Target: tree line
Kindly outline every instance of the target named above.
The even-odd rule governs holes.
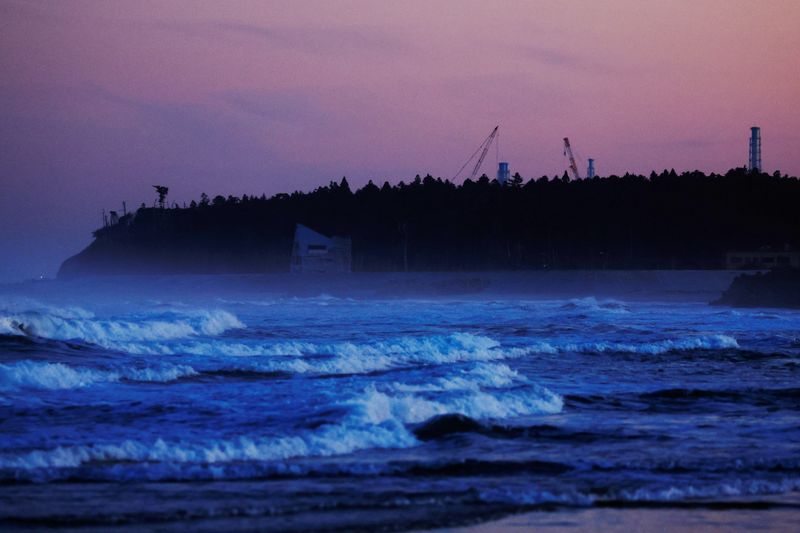
[[[124,270],[123,259],[130,269],[190,272],[259,272],[288,270],[295,224],[301,223],[324,234],[351,237],[354,271],[526,269],[652,269],[671,268],[694,269],[722,268],[726,251],[800,246],[800,180],[783,174],[754,173],[738,167],[723,174],[667,171],[646,176],[629,174],[572,181],[568,176],[524,180],[518,173],[504,186],[486,176],[458,184],[429,175],[393,185],[370,183],[353,191],[345,177],[309,192],[255,196],[203,196],[187,206],[164,209],[143,207],[114,225],[95,230],[95,242],[82,253],[83,261],[100,261],[110,269]]]

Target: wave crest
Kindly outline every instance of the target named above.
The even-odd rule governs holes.
[[[741,348],[737,340],[731,336],[719,334],[712,335],[698,335],[675,339],[667,339],[643,343],[593,342],[554,344],[546,342],[538,342],[529,344],[525,350],[531,354],[556,354],[564,352],[589,353],[626,353],[652,355],[661,355],[666,353],[693,350],[735,349]]]
[[[632,353],[658,355],[674,351],[724,349],[739,349],[740,347],[737,340],[729,335],[692,336],[679,339],[669,339],[647,343],[637,344],[601,342],[593,343],[569,344],[564,346],[562,350],[571,351],[597,353],[611,352],[624,353]]]
[[[62,363],[56,363],[25,360],[9,364],[0,364],[0,390],[38,389],[55,390],[77,389],[100,383],[114,383],[122,380],[144,382],[166,382],[198,374],[192,367],[184,365],[165,365],[158,367],[133,368],[118,370],[104,370],[72,367]]]
[[[492,394],[481,390],[468,390],[453,394],[443,395],[433,399],[413,394],[391,395],[378,390],[373,386],[366,388],[361,396],[351,400],[350,404],[356,407],[371,424],[380,424],[390,420],[394,420],[407,424],[421,423],[434,417],[447,414],[458,414],[478,420],[485,419],[503,419],[531,415],[560,413],[563,407],[562,397],[534,383],[523,389]]]
[[[90,312],[80,308],[71,307],[65,308],[41,306],[33,309],[18,311],[0,311],[0,335],[24,335],[56,340],[79,340],[114,349],[121,343],[134,342],[150,342],[183,339],[199,336],[215,336],[230,330],[246,327],[235,315],[221,309],[209,310],[185,310],[160,312],[122,318],[100,319]]]

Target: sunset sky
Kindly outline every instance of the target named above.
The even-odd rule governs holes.
[[[800,175],[800,2],[795,0],[583,1],[449,1],[357,2],[79,1],[51,2],[0,0],[0,281],[54,274],[60,262],[90,242],[90,231],[101,224],[101,211],[154,201],[153,183],[170,186],[170,200],[187,202],[205,192],[211,195],[270,194],[310,189],[346,175],[353,185],[413,178],[418,173],[451,178],[492,128],[500,124],[500,156],[526,178],[561,174],[566,167],[560,140],[568,135],[581,159],[594,158],[600,175],[667,169],[721,171],[746,164],[749,126],[762,126],[764,170]],[[483,169],[491,175],[496,161],[494,152]]]

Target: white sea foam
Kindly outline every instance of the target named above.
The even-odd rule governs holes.
[[[410,394],[390,395],[371,386],[340,405],[350,408],[348,414],[338,423],[325,424],[316,430],[290,436],[263,438],[241,438],[194,443],[190,442],[169,442],[161,439],[151,442],[127,440],[120,443],[61,446],[48,450],[36,450],[21,454],[0,455],[0,469],[74,468],[85,464],[123,461],[209,464],[242,461],[273,461],[301,457],[340,455],[371,448],[405,448],[419,444],[407,425],[422,422],[436,415],[458,413],[478,419],[497,419],[527,415],[559,412],[564,404],[561,397],[542,387],[531,384],[525,388],[491,394],[486,392],[469,390],[435,399]],[[71,375],[62,364],[50,364],[66,375]],[[111,379],[107,376],[94,379]]]
[[[499,388],[508,387],[518,383],[524,383],[529,381],[523,376],[503,363],[481,363],[475,364],[472,368],[460,370],[458,374],[439,378],[429,383],[416,384],[396,383],[392,385],[393,390],[412,393],[421,392],[468,390],[479,391],[483,387]]]
[[[102,444],[63,446],[48,450],[36,450],[24,454],[0,456],[0,469],[74,468],[85,464],[124,461],[209,464],[243,461],[272,461],[303,457],[341,455],[368,448],[404,448],[414,446],[419,442],[403,424],[423,421],[438,414],[458,412],[479,418],[490,416],[539,412],[560,407],[560,400],[554,395],[550,398],[517,399],[512,405],[484,394],[476,394],[467,402],[440,403],[411,396],[392,397],[374,390],[370,390],[351,404],[355,411],[341,423],[326,425],[314,432],[293,436],[260,439],[243,437],[230,440],[218,440],[202,443],[170,442],[160,439],[151,443],[129,440],[116,444]]]
[[[490,393],[478,390],[467,390],[459,394],[442,396],[432,399],[412,394],[391,395],[378,390],[373,386],[366,388],[362,396],[351,401],[351,404],[357,406],[371,423],[379,424],[389,420],[395,420],[405,423],[419,423],[438,415],[449,414],[460,414],[477,419],[500,419],[538,414],[552,414],[560,412],[563,407],[563,398],[543,387],[532,384],[524,389],[505,392]]]
[[[436,365],[471,362],[477,364],[509,359],[567,352],[594,353],[633,353],[657,355],[676,350],[738,348],[738,342],[733,337],[722,335],[697,336],[640,343],[589,342],[560,344],[541,341],[515,347],[503,347],[495,340],[488,337],[466,333],[456,333],[446,336],[404,337],[386,341],[359,343],[348,342],[336,343],[290,342],[269,343],[216,339],[180,340],[175,342],[113,342],[114,349],[141,355],[176,355],[209,356],[219,368],[243,369],[265,372],[286,372],[298,374],[320,374],[325,375],[360,374],[419,365]],[[474,389],[487,386],[500,387],[508,386],[513,379],[508,368],[490,365],[485,367],[475,366],[471,376],[457,375],[447,376],[425,384],[398,385],[397,390],[411,392],[423,390]]]
[[[138,355],[185,355],[223,357],[251,357],[254,361],[233,365],[269,372],[276,371],[315,374],[357,374],[415,365],[435,365],[468,362],[486,362],[530,356],[568,352],[593,353],[635,353],[656,355],[678,350],[740,348],[735,338],[724,335],[698,335],[640,343],[592,342],[581,343],[534,341],[523,346],[505,347],[490,337],[461,332],[451,334],[419,337],[402,337],[384,341],[360,343],[349,342],[323,343],[295,341],[271,343],[221,339],[191,339],[172,341],[142,342],[114,342],[109,345],[115,349]],[[492,379],[499,379],[498,374],[492,374]]]
[[[599,300],[594,297],[586,297],[584,298],[577,298],[571,299],[565,304],[560,305],[562,309],[578,309],[588,311],[594,311],[616,313],[630,313],[628,306],[625,302],[612,299],[605,299]]]
[[[88,369],[76,369],[60,363],[45,363],[25,360],[11,364],[0,364],[0,389],[34,388],[39,389],[70,389],[81,388],[99,382],[116,381],[120,378],[118,374],[96,371]]]
[[[534,486],[526,488],[495,488],[482,491],[478,495],[482,501],[509,503],[524,505],[535,505],[545,503],[558,503],[567,505],[588,506],[600,501],[613,500],[635,502],[679,502],[696,499],[728,499],[732,497],[753,496],[788,493],[800,489],[800,478],[785,478],[777,480],[757,479],[733,479],[718,483],[710,483],[706,485],[690,484],[683,486],[670,486],[658,488],[644,487],[629,490],[613,491],[603,496],[572,491],[557,493]]]
[[[401,356],[408,361],[420,360],[444,362],[453,362],[463,360],[489,360],[501,357],[499,343],[491,338],[467,333],[456,332],[450,335],[443,335],[420,337],[402,337],[391,340],[362,344],[350,342],[328,343],[319,343],[296,341],[273,343],[247,343],[239,341],[230,342],[221,340],[153,343],[117,343],[117,347],[124,347],[129,352],[139,354],[171,354],[180,353],[196,355],[223,355],[238,356],[281,355],[300,356],[312,354],[323,354],[347,357]]]
[[[248,364],[256,369],[266,371],[286,371],[296,373],[343,374],[352,373],[364,373],[411,365],[453,363],[475,361],[489,361],[522,356],[530,351],[526,349],[505,349],[496,341],[488,337],[464,333],[455,333],[445,336],[403,337],[387,341],[359,344],[350,342],[332,343],[291,342],[273,343],[249,343],[238,341],[231,342],[216,339],[191,341],[144,343],[115,343],[115,348],[131,353],[143,355],[170,355],[175,354],[205,356],[258,357],[257,361]],[[322,357],[308,358],[309,354]]]
[[[740,347],[736,339],[726,335],[709,335],[707,336],[690,336],[679,339],[669,339],[640,344],[603,342],[568,344],[560,347],[558,351],[569,351],[587,353],[615,352],[649,354],[657,355],[673,351],[679,351],[697,349],[736,349]]]
[[[100,383],[109,383],[118,382],[123,380],[145,382],[166,382],[197,374],[192,367],[184,365],[163,365],[158,367],[128,368],[119,370],[111,369],[105,370],[74,367],[61,363],[56,363],[24,360],[9,364],[0,364],[0,390],[31,389],[61,390],[66,389],[77,389]]]
[[[18,455],[0,455],[0,469],[74,468],[89,463],[99,463],[124,461],[211,464],[241,461],[273,461],[301,457],[341,455],[368,448],[402,448],[416,445],[417,441],[407,429],[395,420],[377,424],[368,424],[360,414],[356,413],[341,423],[325,425],[314,432],[292,436],[268,438],[253,438],[243,437],[227,440],[213,440],[199,443],[183,442],[171,442],[161,439],[151,442],[127,440],[120,443],[62,446],[48,450],[37,450]]]
[[[122,318],[100,319],[90,312],[79,308],[69,307],[65,308],[40,306],[34,309],[20,310],[0,310],[0,334],[11,335],[28,335],[57,340],[82,340],[110,348],[115,348],[122,343],[150,342],[191,338],[197,336],[214,336],[231,329],[246,327],[235,315],[223,310],[191,310],[181,309],[177,311],[160,312]]]
[[[528,344],[524,347],[508,351],[509,356],[517,358],[521,354],[556,354],[566,352],[589,353],[632,353],[658,355],[673,351],[723,349],[739,349],[740,345],[734,337],[726,335],[717,334],[713,335],[701,335],[689,336],[678,339],[666,339],[657,341],[640,343],[621,343],[604,341],[575,343],[535,342]]]
[[[124,369],[120,373],[121,378],[128,381],[145,382],[168,382],[177,380],[186,377],[197,375],[198,373],[195,369],[187,365],[164,365],[157,367],[131,368]]]
[[[785,478],[780,480],[752,479],[731,479],[719,484],[703,485],[672,486],[664,488],[641,488],[634,490],[624,490],[620,492],[619,499],[630,501],[683,501],[689,499],[702,499],[738,496],[747,496],[777,494],[800,490],[800,478]]]

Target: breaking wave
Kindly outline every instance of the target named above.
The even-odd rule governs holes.
[[[563,399],[558,395],[543,387],[532,384],[524,389],[505,392],[497,392],[491,393],[479,390],[468,390],[455,394],[430,399],[423,396],[414,394],[392,395],[378,390],[373,386],[367,388],[362,396],[350,403],[361,408],[370,422],[377,425],[388,420],[398,420],[407,424],[420,423],[440,415],[449,414],[458,414],[475,419],[503,419],[538,414],[557,414],[563,409]]]
[[[63,446],[48,450],[35,450],[24,454],[0,456],[0,470],[25,471],[29,470],[75,468],[90,464],[110,464],[122,462],[188,463],[205,465],[243,461],[269,462],[301,457],[341,455],[372,448],[406,448],[420,444],[410,426],[443,414],[460,414],[476,419],[494,420],[536,414],[559,413],[564,405],[561,396],[535,384],[529,384],[525,387],[492,394],[471,387],[433,399],[411,394],[394,395],[378,390],[373,384],[340,405],[348,409],[348,414],[341,421],[325,423],[314,430],[289,436],[257,438],[244,437],[198,443],[169,441],[161,439],[150,442],[131,440],[115,443]],[[109,380],[118,376],[79,372],[59,364],[47,364],[45,374],[55,374],[58,378],[38,378],[37,385],[59,388],[63,385],[82,386],[103,379]],[[27,364],[20,367],[26,370],[33,367]]]
[[[707,336],[692,336],[679,339],[669,339],[647,343],[636,344],[628,343],[614,343],[606,342],[586,343],[566,344],[558,348],[557,351],[567,351],[585,353],[603,353],[607,352],[624,353],[632,353],[658,355],[674,351],[724,349],[739,349],[740,347],[736,339],[726,335],[711,335]]]
[[[0,335],[25,335],[57,340],[79,340],[114,349],[121,343],[130,342],[147,342],[183,339],[198,336],[212,336],[219,335],[230,329],[244,328],[245,326],[235,315],[223,310],[186,310],[151,313],[140,316],[133,315],[122,319],[100,319],[90,312],[79,308],[40,307],[32,310],[14,311],[0,311]]]
[[[142,382],[166,382],[198,374],[193,368],[185,365],[166,365],[155,368],[148,367],[119,370],[101,370],[71,367],[62,363],[52,363],[26,360],[8,364],[0,364],[0,390],[27,389],[35,389],[58,390],[83,388],[94,384],[118,382],[124,380]]]
[[[512,386],[519,383],[527,383],[528,379],[505,364],[494,364],[479,362],[470,369],[460,371],[458,375],[438,378],[430,383],[420,384],[394,383],[393,389],[400,392],[408,392],[413,393],[439,391],[468,390],[478,391],[483,387],[500,388]]]
[[[684,487],[678,487],[672,486],[664,488],[641,488],[634,490],[623,490],[618,493],[618,498],[625,501],[640,502],[669,502],[696,499],[728,498],[738,496],[752,496],[784,493],[800,489],[800,478],[775,481],[760,479],[734,479],[718,484],[704,486],[700,485],[688,485]]]
[[[527,349],[505,349],[495,340],[488,337],[466,333],[455,333],[446,336],[404,337],[393,340],[362,344],[347,342],[322,344],[307,342],[285,342],[273,344],[237,342],[217,340],[170,343],[118,343],[116,348],[139,355],[171,355],[175,354],[207,356],[258,357],[246,367],[268,372],[285,371],[297,373],[340,374],[365,373],[406,366],[494,360],[520,356],[527,353]]]
[[[412,435],[399,426],[377,425],[369,427],[341,424],[325,426],[315,433],[275,438],[253,438],[243,437],[227,440],[215,440],[201,443],[175,442],[158,439],[152,442],[129,440],[118,443],[62,446],[49,450],[37,450],[15,456],[10,455],[0,456],[0,469],[76,468],[86,464],[128,462],[213,464],[240,461],[269,461],[284,460],[297,457],[340,455],[367,448],[395,448],[412,446],[417,443]]]
[[[599,300],[594,297],[587,297],[583,298],[577,298],[571,299],[566,303],[563,304],[559,307],[564,310],[575,310],[602,311],[616,313],[630,313],[629,308],[627,304],[621,301],[610,299],[605,299]]]
[[[466,362],[485,362],[536,355],[570,352],[587,353],[629,353],[657,355],[678,351],[721,349],[739,349],[739,343],[732,337],[723,335],[695,336],[636,344],[603,342],[585,343],[565,343],[533,342],[523,346],[505,347],[491,337],[460,332],[445,336],[403,337],[392,340],[361,344],[350,342],[328,343],[298,342],[254,343],[216,339],[145,343],[137,342],[113,342],[115,349],[138,355],[184,355],[243,358],[252,357],[253,361],[235,363],[233,367],[266,372],[288,372],[300,374],[359,374],[411,366],[448,364]],[[507,379],[495,374],[491,379]]]

